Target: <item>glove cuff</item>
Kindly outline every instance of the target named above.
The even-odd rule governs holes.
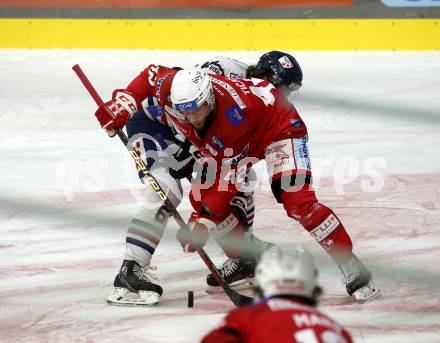
[[[202,216],[198,219],[198,223],[203,224],[208,230],[210,234],[215,234],[216,226],[217,226],[215,222],[203,216]]]
[[[124,109],[129,113],[130,118],[138,111],[139,105],[136,99],[132,93],[126,90],[118,89],[113,92],[113,100]]]

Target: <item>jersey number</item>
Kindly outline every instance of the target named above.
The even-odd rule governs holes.
[[[320,341],[318,340],[317,333],[312,329],[306,329],[296,332],[294,335],[295,341],[298,343],[319,343]],[[347,343],[345,339],[338,334],[332,331],[327,330],[320,334],[321,341],[324,343]]]

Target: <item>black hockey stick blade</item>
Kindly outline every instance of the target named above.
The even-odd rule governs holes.
[[[240,307],[245,306],[252,303],[254,300],[254,298],[241,294],[233,290],[232,288],[228,287],[223,287],[225,292],[226,292],[231,300],[234,304],[235,306]]]

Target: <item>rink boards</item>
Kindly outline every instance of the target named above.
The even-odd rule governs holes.
[[[381,18],[371,19],[294,19],[87,19],[65,18],[60,19],[32,18],[2,18],[0,22],[0,48],[23,48],[28,49],[51,48],[114,49],[192,50],[268,50],[272,49],[289,50],[440,50],[440,19],[385,19]]]

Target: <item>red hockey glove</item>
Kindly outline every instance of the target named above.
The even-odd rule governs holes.
[[[105,103],[104,106],[99,107],[95,114],[102,128],[105,129],[110,137],[114,137],[116,133],[114,129],[123,128],[129,120],[138,109],[138,105],[132,93],[126,90],[117,89],[113,93],[112,100]]]
[[[193,212],[188,222],[188,226],[191,232],[184,228],[179,229],[177,233],[177,237],[182,247],[185,252],[194,252],[199,249],[203,247],[206,243],[209,237],[210,232],[216,228],[216,223],[214,222],[208,217],[204,215],[200,215],[199,213]]]

